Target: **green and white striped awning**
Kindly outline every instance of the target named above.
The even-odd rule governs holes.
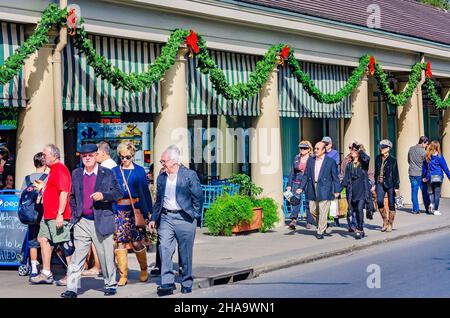
[[[6,59],[13,54],[16,49],[24,43],[24,29],[23,25],[5,22],[0,22],[0,64],[3,65]],[[0,85],[0,106],[11,107],[25,107],[26,105],[25,80],[24,70],[23,67],[18,74],[5,85]]]
[[[326,104],[318,102],[304,90],[302,86],[293,75],[289,67],[285,66],[280,68],[279,77],[279,93],[280,117],[298,117],[321,118],[352,118],[351,96],[346,97],[342,102],[334,104]],[[331,93],[335,93],[345,85],[350,75],[349,67],[341,66],[301,62],[302,70],[308,74],[322,92]]]
[[[107,81],[95,76],[93,68],[87,65],[85,55],[78,55],[71,39],[64,50],[62,55],[63,109],[75,111],[109,111],[147,113],[156,113],[161,111],[160,94],[160,83],[155,83],[148,90],[138,93],[132,93],[121,88],[117,89]],[[160,44],[95,35],[89,35],[96,53],[108,59],[115,66],[127,73],[145,71],[160,53]]]
[[[197,62],[197,58],[189,58],[188,77],[188,114],[193,115],[226,115],[249,116],[258,116],[260,112],[259,105],[260,95],[244,100],[227,100],[222,96],[217,94],[213,87],[208,75],[202,74],[196,66]],[[229,83],[234,84],[241,82],[247,82],[252,71],[256,70],[256,63],[259,57],[249,55],[220,51],[210,50],[210,55],[220,69],[224,72],[225,76]]]

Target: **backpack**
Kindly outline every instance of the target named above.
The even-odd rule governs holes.
[[[41,191],[37,190],[33,185],[31,181],[30,176],[26,176],[25,180],[27,185],[27,187],[22,193],[19,201],[18,214],[19,219],[21,223],[26,224],[39,224],[41,220],[43,213],[43,209],[42,196]],[[43,174],[38,180],[43,181],[47,178],[47,174]]]

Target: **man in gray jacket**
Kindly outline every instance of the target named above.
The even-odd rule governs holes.
[[[425,157],[425,150],[429,143],[429,139],[425,136],[421,136],[419,140],[418,144],[410,148],[408,153],[409,173],[409,177],[411,185],[411,194],[412,202],[413,206],[412,211],[413,214],[419,214],[418,190],[421,189],[423,201],[425,206],[429,206],[429,195],[427,189],[427,183],[422,182],[422,168]]]
[[[157,181],[157,191],[154,209],[149,227],[153,231],[155,224],[159,224],[158,231],[158,236],[160,243],[159,251],[161,259],[161,286],[159,286],[157,291],[159,296],[163,296],[172,294],[175,288],[172,258],[177,243],[179,247],[179,258],[183,268],[181,283],[182,286],[181,293],[191,293],[193,282],[192,269],[193,249],[197,220],[201,212],[203,203],[203,193],[196,172],[185,167],[180,162],[180,151],[177,146],[172,145],[165,150],[161,157],[161,163],[165,171],[158,176]]]

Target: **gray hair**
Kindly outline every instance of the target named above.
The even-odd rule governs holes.
[[[56,145],[52,144],[48,144],[43,148],[46,149],[44,148],[49,148],[51,153],[52,153],[52,154],[56,159],[60,159],[61,158],[60,151],[60,150]]]
[[[171,145],[163,152],[167,152],[169,154],[169,158],[176,161],[177,164],[181,164],[181,153],[179,148],[175,145]]]
[[[110,155],[110,147],[109,143],[105,142],[106,141],[102,141],[97,144],[97,146],[99,151],[103,151],[108,155]]]

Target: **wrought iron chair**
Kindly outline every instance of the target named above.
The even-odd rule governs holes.
[[[211,206],[215,201],[216,199],[222,195],[223,195],[224,191],[224,185],[201,185],[204,197],[203,205],[201,215],[200,227],[203,227],[204,223],[204,214],[205,210]]]

